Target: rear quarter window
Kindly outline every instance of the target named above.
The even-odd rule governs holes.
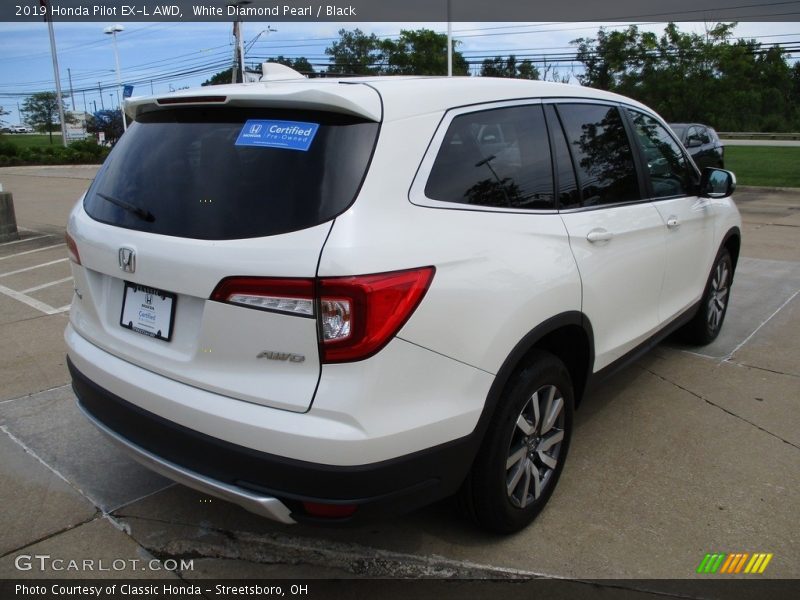
[[[379,127],[377,123],[339,114],[321,112],[231,108],[186,108],[148,113],[130,127],[109,156],[84,200],[85,210],[93,219],[121,227],[159,234],[198,239],[220,240],[269,236],[308,228],[330,220],[342,212],[353,202],[363,180],[376,142]],[[310,124],[318,126],[308,147],[294,142],[287,148],[237,144],[246,122],[254,120]]]
[[[555,208],[551,156],[541,105],[491,109],[461,114],[453,118],[445,134],[425,186],[425,195],[430,199],[460,204],[489,207],[536,210]]]

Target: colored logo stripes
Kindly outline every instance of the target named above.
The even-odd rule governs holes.
[[[773,553],[707,553],[696,570],[697,573],[706,574],[759,574],[764,573],[767,566],[773,557]]]

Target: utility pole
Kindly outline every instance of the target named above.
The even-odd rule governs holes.
[[[70,102],[72,111],[76,111],[75,99],[74,98],[73,88],[71,76],[71,70],[72,69],[68,68],[68,77],[70,88]]]
[[[102,93],[103,93],[101,85],[101,82],[98,82],[98,86],[100,97],[101,106],[101,110],[105,110],[104,107],[103,98]]]
[[[245,82],[245,57],[243,40],[243,36],[242,29],[244,23],[240,22],[239,29],[239,36],[237,44],[238,46],[239,58],[240,74],[239,78],[240,82]]]
[[[241,22],[237,18],[233,24],[233,35],[235,39],[234,54],[231,83],[241,83],[243,80],[243,52],[241,48]]]
[[[60,122],[62,142],[63,146],[67,146],[66,134],[65,127],[66,127],[63,106],[59,70],[56,50],[56,46],[52,19],[49,14],[49,0],[39,0],[42,7],[46,9],[44,19],[47,23],[48,27],[51,50],[56,90],[56,98]]]

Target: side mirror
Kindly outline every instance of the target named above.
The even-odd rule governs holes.
[[[728,197],[732,195],[736,187],[736,178],[734,172],[716,168],[706,167],[702,173],[700,185],[700,196],[713,199],[719,199]]]
[[[698,147],[702,145],[702,141],[697,137],[692,137],[687,140],[687,148],[691,148]]]

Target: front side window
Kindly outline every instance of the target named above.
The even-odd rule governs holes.
[[[511,107],[480,111],[458,115],[451,122],[444,137],[425,187],[425,195],[432,200],[479,206],[518,209],[554,209],[552,166],[548,139],[541,105]]]
[[[616,107],[596,104],[559,104],[558,110],[575,166],[582,191],[582,206],[586,207],[635,201],[641,198],[631,147],[619,111]]]
[[[682,196],[690,193],[692,177],[691,169],[679,145],[659,122],[646,114],[636,111],[629,111],[647,163],[647,167],[653,190],[653,197],[658,198]]]

